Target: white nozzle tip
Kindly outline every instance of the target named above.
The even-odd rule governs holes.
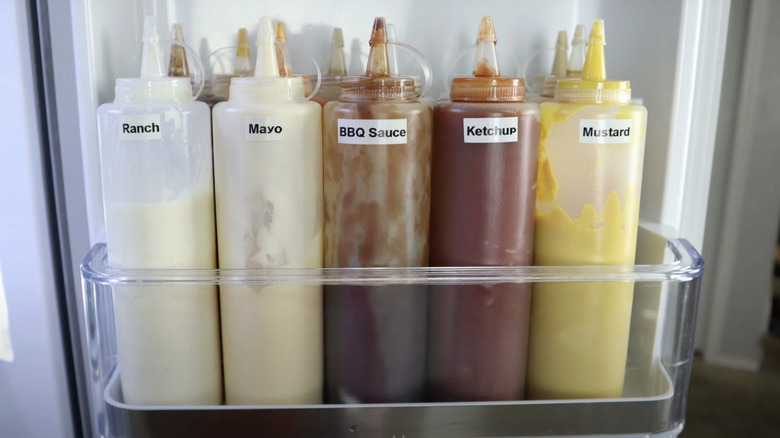
[[[144,19],[144,24],[142,41],[158,41],[159,37],[157,29],[157,24],[156,17],[152,15],[147,15]]]
[[[275,27],[271,17],[262,17],[259,22],[257,41],[257,56],[255,70],[255,77],[280,77],[275,45]]]
[[[271,18],[269,17],[261,17],[259,24],[256,45],[259,46],[264,43],[268,43],[273,44],[275,41],[275,27]]]
[[[578,24],[575,29],[574,35],[572,41],[572,45],[577,44],[584,44],[586,40],[585,39],[585,26],[581,24]]]

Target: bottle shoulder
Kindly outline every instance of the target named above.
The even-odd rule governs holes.
[[[190,112],[195,112],[208,114],[210,110],[207,104],[203,102],[193,100],[185,102],[135,102],[125,103],[109,102],[99,105],[98,110],[98,114],[111,114],[124,113],[133,114],[156,113],[171,111]]]
[[[420,101],[410,102],[355,102],[331,101],[326,104],[323,110],[325,117],[335,116],[340,117],[378,119],[384,117],[397,117],[406,115],[411,116],[431,116],[433,108],[429,103]]]
[[[444,115],[450,113],[461,114],[465,117],[491,117],[514,116],[534,116],[540,114],[540,108],[538,104],[533,102],[462,102],[456,101],[445,100],[437,102],[433,112],[437,115]]]
[[[576,113],[583,117],[595,117],[601,115],[609,116],[612,115],[635,115],[647,116],[647,110],[645,106],[641,104],[631,103],[580,103],[558,102],[545,102],[540,104],[541,111],[543,115],[552,114],[572,114]]]
[[[322,110],[321,105],[316,102],[311,101],[285,102],[253,102],[249,103],[232,101],[228,100],[215,104],[212,110],[214,114],[222,114],[226,115],[231,114],[261,114],[265,115],[282,114],[299,114],[312,113],[321,114]]]

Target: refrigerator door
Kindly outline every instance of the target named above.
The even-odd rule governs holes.
[[[44,113],[40,104],[38,63],[36,9],[23,0],[0,1],[0,49],[5,59],[0,71],[4,99],[0,115],[0,131],[4,133],[0,146],[0,262],[4,292],[7,300],[11,339],[14,350],[13,362],[0,361],[0,436],[17,438],[60,437],[66,438],[77,437],[73,413],[78,407],[72,400],[73,365],[70,361],[67,319],[61,309],[63,293],[55,218],[51,213],[51,182],[49,176]]]
[[[97,105],[113,99],[114,79],[136,75],[141,25],[144,14],[156,14],[162,30],[174,22],[182,23],[186,38],[204,57],[212,50],[232,44],[235,30],[240,27],[254,28],[260,15],[271,15],[288,23],[290,41],[317,53],[327,53],[332,25],[341,25],[349,37],[347,52],[358,55],[367,48],[366,26],[377,14],[397,21],[398,40],[418,46],[430,59],[438,79],[433,98],[443,91],[446,74],[460,51],[472,42],[475,23],[483,13],[493,13],[502,33],[502,44],[514,48],[521,62],[535,51],[553,44],[556,32],[603,17],[609,24],[610,76],[631,79],[635,97],[642,97],[650,112],[644,170],[641,218],[661,225],[665,237],[687,236],[697,248],[702,246],[716,126],[712,121],[718,112],[730,0],[660,0],[655,2],[600,0],[559,0],[551,3],[531,0],[472,2],[461,1],[454,10],[449,2],[399,0],[391,7],[370,6],[359,0],[309,2],[233,0],[225,8],[207,0],[70,0],[66,1],[38,0],[47,13],[39,21],[49,26],[50,35],[46,42],[51,70],[46,83],[48,104],[57,113],[48,129],[55,129],[52,166],[58,236],[60,258],[70,330],[63,338],[73,341],[72,360],[77,363],[84,355],[74,340],[85,339],[77,265],[91,245],[104,240],[96,114]],[[78,385],[78,402],[86,412],[84,385]]]

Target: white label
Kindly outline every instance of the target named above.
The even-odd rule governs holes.
[[[632,119],[582,119],[580,122],[579,142],[589,144],[611,144],[630,143],[632,124]]]
[[[338,142],[344,144],[386,145],[407,143],[407,119],[338,119]]]
[[[162,138],[161,127],[161,114],[147,114],[145,115],[132,115],[120,116],[120,133],[119,140],[159,140]]]
[[[518,117],[502,117],[498,118],[463,118],[464,139],[464,143],[494,143],[517,142],[518,138]]]
[[[282,122],[282,118],[278,116],[261,116],[251,117],[249,116],[245,118],[244,128],[245,132],[245,140],[250,141],[277,141],[284,139],[284,128]]]

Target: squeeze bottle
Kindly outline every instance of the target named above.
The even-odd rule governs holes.
[[[545,77],[542,91],[540,96],[533,98],[532,101],[538,102],[553,101],[555,90],[558,80],[566,77],[568,64],[567,57],[568,44],[566,31],[559,31],[556,43],[556,49],[551,74]]]
[[[314,101],[324,106],[325,101],[316,96],[310,96],[314,90],[314,84],[312,83],[311,76],[303,74],[294,74],[287,45],[286,29],[283,22],[277,20],[276,25],[275,43],[278,65],[279,63],[280,76],[285,77],[293,77],[297,76],[303,79],[305,95]]]
[[[257,42],[257,60],[254,77],[236,77],[231,79],[229,100],[215,105],[213,112],[215,179],[219,260],[220,268],[322,268],[322,177],[321,106],[306,99],[302,77],[281,76],[275,47],[273,23],[270,18],[261,18]],[[314,404],[322,401],[323,308],[321,286],[292,284],[262,285],[245,284],[221,286],[222,336],[226,403],[231,404]]]
[[[520,266],[532,264],[536,178],[539,146],[539,108],[537,104],[524,102],[525,91],[523,78],[501,77],[495,51],[496,38],[491,16],[484,16],[480,26],[473,77],[460,77],[452,79],[451,100],[439,101],[434,110],[434,124],[431,199],[430,266]],[[467,285],[432,286],[430,307],[429,360],[430,397],[432,401],[484,401],[524,399],[531,290],[530,284],[500,284],[491,286]]]
[[[206,104],[194,101],[190,78],[167,77],[154,16],[147,16],[144,22],[142,63],[139,78],[116,79],[115,101],[99,106],[98,121],[108,260],[111,267],[129,269],[216,269],[213,187],[209,110]],[[215,286],[143,286],[114,286],[114,304],[118,359],[124,403],[140,405],[208,405],[221,403],[222,390],[217,291]]]
[[[205,101],[211,108],[217,103],[227,100],[229,96],[229,88],[230,82],[233,77],[244,77],[252,75],[250,57],[250,49],[247,30],[244,28],[240,28],[238,33],[237,42],[235,49],[235,56],[233,64],[233,73],[229,74],[217,74],[213,76],[213,83],[209,82],[205,88],[200,100]],[[221,49],[211,54],[212,56],[225,49]]]
[[[607,79],[604,58],[604,20],[596,20],[590,33],[588,49],[581,79],[558,80],[554,102],[541,103],[542,112],[534,258],[535,265],[630,265],[634,263],[638,225],[639,202],[647,111],[643,106],[631,104],[630,82]],[[528,386],[528,398],[543,399],[620,397],[622,393],[626,362],[633,289],[633,283],[603,282],[535,283],[532,301]]]
[[[339,99],[341,78],[347,75],[347,69],[344,54],[344,42],[341,28],[336,27],[333,31],[332,41],[330,50],[327,73],[323,76],[321,86],[317,96],[322,98],[326,102],[334,101]]]
[[[417,101],[413,77],[390,76],[388,59],[386,24],[384,18],[377,18],[374,23],[366,76],[342,77],[340,100],[329,102],[324,109],[325,267],[394,267],[427,265],[430,198],[431,108]],[[326,394],[328,402],[341,403],[364,402],[417,402],[423,399],[426,356],[427,292],[425,287],[413,285],[376,286],[327,286],[326,291]]]

